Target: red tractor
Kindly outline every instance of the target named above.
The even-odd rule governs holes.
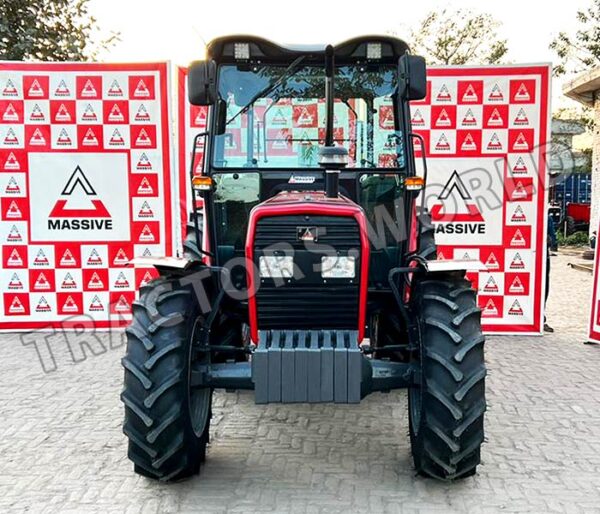
[[[196,136],[193,147],[204,146],[203,175],[190,174],[193,195],[203,198],[204,212],[191,212],[183,256],[139,260],[156,267],[161,277],[141,289],[127,333],[123,402],[125,406],[124,432],[129,438],[129,456],[139,474],[169,482],[197,473],[206,455],[214,389],[253,389],[256,403],[320,402],[357,403],[370,393],[408,387],[410,438],[414,463],[419,474],[444,480],[460,479],[475,474],[484,437],[485,385],[484,344],[476,295],[465,275],[466,269],[482,269],[479,262],[436,260],[434,228],[419,198],[427,177],[417,175],[409,102],[427,96],[425,59],[411,55],[405,42],[392,37],[361,37],[337,45],[285,47],[257,37],[235,36],[218,38],[209,44],[207,60],[191,64],[189,71],[189,98],[192,105],[209,106],[209,130]]]

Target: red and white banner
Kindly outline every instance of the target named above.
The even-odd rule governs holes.
[[[600,257],[600,253],[596,247],[594,263],[591,308],[589,326],[589,332],[588,339],[591,341],[600,342],[600,279],[599,275]]]
[[[484,330],[489,333],[541,333],[543,320],[546,220],[545,212],[546,156],[550,133],[549,110],[550,65],[479,67],[429,67],[427,99],[412,104],[412,129],[422,137],[428,162],[428,183],[426,200],[434,221],[440,258],[477,258],[486,265],[488,271],[469,274],[477,289]],[[193,136],[206,128],[206,110],[188,105],[186,88],[186,70],[180,67],[178,75],[180,216],[185,223],[191,195],[188,179]],[[194,166],[195,173],[201,173],[203,148],[200,141]],[[423,151],[422,143],[416,140],[418,167]]]
[[[188,101],[187,78],[187,68],[178,67],[177,71],[178,155],[178,167],[179,171],[177,182],[179,197],[179,209],[178,213],[181,225],[181,238],[185,237],[186,227],[191,209],[191,201],[192,195],[190,179],[190,168],[194,139],[196,135],[205,131],[207,127],[208,108],[191,105]],[[198,138],[194,166],[194,175],[201,175],[204,158],[204,138]],[[198,195],[196,199],[198,207],[202,207],[202,200]]]
[[[129,318],[136,290],[154,275],[155,271],[127,266],[128,261],[135,256],[174,255],[173,237],[168,98],[168,69],[166,63],[146,64],[28,63],[0,62],[0,240],[2,259],[0,274],[0,330],[19,330],[56,327],[71,324],[104,328]]]
[[[413,130],[422,136],[428,161],[428,174],[426,199],[436,230],[439,258],[478,259],[486,265],[487,271],[469,274],[477,290],[484,331],[491,333],[542,333],[546,241],[545,188],[547,173],[546,155],[549,151],[550,131],[549,87],[550,65],[500,67],[444,67],[428,69],[428,98],[412,104]],[[421,157],[422,149],[420,143],[417,157]]]

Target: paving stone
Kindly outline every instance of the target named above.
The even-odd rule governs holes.
[[[46,374],[33,345],[22,346],[20,334],[0,334],[0,511],[65,512],[292,512],[296,513],[373,512],[427,513],[432,512],[600,512],[600,346],[585,345],[591,275],[567,267],[573,256],[553,257],[551,294],[548,306],[548,321],[557,331],[543,337],[488,337],[486,355],[489,370],[486,439],[478,475],[453,484],[443,484],[415,476],[410,457],[406,391],[372,395],[358,405],[254,405],[252,392],[216,393],[211,438],[207,461],[198,477],[176,484],[160,484],[135,475],[126,455],[126,440],[121,430],[123,411],[119,398],[123,375],[119,361],[125,348],[111,348],[108,335],[100,334],[95,350],[105,347],[105,352],[93,356],[90,348],[77,348],[78,359],[84,351],[89,358],[74,364],[66,338],[51,338],[56,370]]]

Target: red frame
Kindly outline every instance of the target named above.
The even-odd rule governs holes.
[[[327,198],[323,192],[293,192],[279,194],[252,209],[249,220],[245,250],[247,262],[247,285],[249,293],[248,304],[249,315],[250,335],[253,342],[258,344],[258,320],[255,290],[254,242],[257,222],[265,217],[308,214],[315,215],[349,217],[353,217],[359,226],[361,242],[361,256],[359,298],[358,331],[358,344],[363,340],[365,331],[370,249],[366,219],[363,209],[353,202],[342,196],[335,198]]]
[[[588,338],[591,341],[600,342],[600,331],[596,330],[599,311],[598,300],[598,282],[600,279],[599,273],[600,259],[600,252],[596,248],[594,259],[594,269],[592,287],[591,303],[589,323]]]

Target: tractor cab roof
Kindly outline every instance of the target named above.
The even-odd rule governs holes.
[[[229,63],[255,61],[266,63],[284,64],[293,61],[299,57],[304,56],[304,63],[320,65],[324,64],[327,44],[309,45],[281,45],[260,37],[247,35],[232,35],[214,39],[207,45],[207,57],[219,63]],[[333,45],[336,63],[341,64],[350,64],[359,62],[374,61],[386,64],[396,64],[399,57],[410,50],[407,44],[400,39],[389,36],[374,35],[358,37]],[[241,58],[238,52],[241,48],[244,53]]]

